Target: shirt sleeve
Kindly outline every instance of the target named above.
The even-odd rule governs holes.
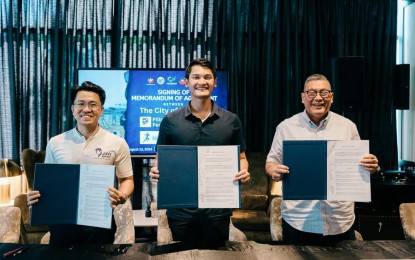
[[[234,125],[235,129],[236,145],[237,143],[240,147],[240,151],[242,152],[246,150],[246,145],[243,132],[242,125],[240,119],[235,115]]]
[[[157,145],[164,145],[168,144],[167,141],[167,132],[169,120],[168,119],[165,115],[160,124],[158,137],[157,142],[156,149],[157,151]]]
[[[116,176],[119,178],[125,178],[133,175],[132,165],[129,147],[125,140],[126,139],[121,139],[121,143],[119,149],[115,163],[116,171]]]
[[[46,149],[46,153],[44,163],[56,163],[55,156],[54,158],[53,152],[51,139],[47,144]]]
[[[281,125],[278,125],[276,129],[271,147],[266,161],[269,162],[273,162],[278,164],[282,164],[282,144],[283,136],[281,128]]]

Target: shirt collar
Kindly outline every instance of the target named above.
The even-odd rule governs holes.
[[[212,111],[210,117],[214,115],[218,115],[216,116],[220,117],[220,113],[219,108],[216,103],[212,100]],[[185,108],[185,118],[189,118],[188,117],[193,115],[191,109],[190,105],[191,101],[189,101]]]
[[[303,119],[311,128],[316,129],[320,127],[322,127],[326,125],[331,116],[331,112],[329,111],[326,117],[321,121],[319,126],[316,125],[309,117],[306,112],[306,110],[304,110],[301,114],[301,116]]]
[[[85,138],[77,129],[77,127],[74,127],[74,131],[73,131],[75,136],[78,138],[82,138],[85,139]],[[97,127],[95,130],[90,136],[90,138],[94,137],[100,130],[101,129],[99,123]]]

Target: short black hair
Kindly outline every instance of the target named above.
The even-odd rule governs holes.
[[[207,68],[211,70],[214,77],[216,80],[216,70],[212,63],[208,60],[204,58],[197,58],[199,59],[195,59],[190,62],[186,69],[186,73],[185,75],[186,79],[189,79],[189,77],[192,67],[196,65],[199,65],[205,68]]]
[[[329,84],[331,89],[331,86],[330,81],[326,78],[327,77],[321,74],[313,74],[308,77],[307,78],[305,81],[304,86],[304,90],[306,85],[306,84],[311,81],[320,80],[327,81]]]
[[[106,98],[106,94],[104,89],[103,89],[99,86],[91,82],[87,81],[84,82],[80,85],[82,86],[74,86],[71,90],[71,98],[72,104],[73,104],[79,91],[89,91],[98,94],[99,98],[100,98],[101,106],[103,106],[105,102]]]

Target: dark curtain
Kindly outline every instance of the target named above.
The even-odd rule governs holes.
[[[9,1],[0,1],[0,19],[1,23],[0,54],[0,101],[0,157],[13,159],[19,163],[21,152],[24,148],[31,148],[37,150],[45,149],[47,141],[52,137],[74,126],[70,106],[69,88],[76,83],[75,72],[78,67],[110,67],[111,63],[113,4],[113,0],[102,0],[98,1],[90,0],[76,1],[42,0],[31,0],[23,1],[11,0]]]
[[[286,118],[303,110],[300,97],[306,77],[315,73],[328,74],[331,59],[348,56],[364,56],[366,76],[365,89],[367,99],[365,108],[344,109],[337,112],[356,122],[362,139],[370,139],[370,151],[378,156],[382,167],[391,168],[396,167],[397,161],[395,112],[392,108],[392,68],[396,61],[396,35],[397,5],[396,1],[366,1],[362,0],[336,1],[298,1],[217,1],[218,14],[217,25],[218,32],[217,59],[218,67],[229,68],[231,72],[230,108],[240,116],[246,129],[246,137],[249,150],[267,152],[271,144],[277,124]],[[357,91],[354,95],[362,95]]]
[[[247,0],[151,0],[61,1],[57,0],[27,1],[11,1],[1,1],[1,51],[0,126],[1,156],[18,160],[22,149],[28,147],[44,150],[48,138],[73,127],[69,100],[69,87],[74,84],[76,67],[142,67],[183,68],[194,57],[208,57],[216,66],[230,71],[229,110],[239,115],[245,129],[248,151],[268,152],[277,124],[303,109],[300,98],[305,78],[312,73],[326,73],[329,60],[347,56],[363,56],[365,60],[367,103],[365,110],[356,108],[337,111],[356,122],[362,139],[370,139],[371,152],[378,156],[382,167],[391,168],[397,165],[395,113],[392,107],[392,68],[395,63],[396,41],[397,1],[346,0],[342,1],[320,0],[271,0],[267,1]]]

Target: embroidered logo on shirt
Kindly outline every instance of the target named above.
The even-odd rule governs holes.
[[[96,148],[95,150],[97,157],[97,158],[110,159],[111,157],[111,152],[104,152],[103,153],[102,148]]]

